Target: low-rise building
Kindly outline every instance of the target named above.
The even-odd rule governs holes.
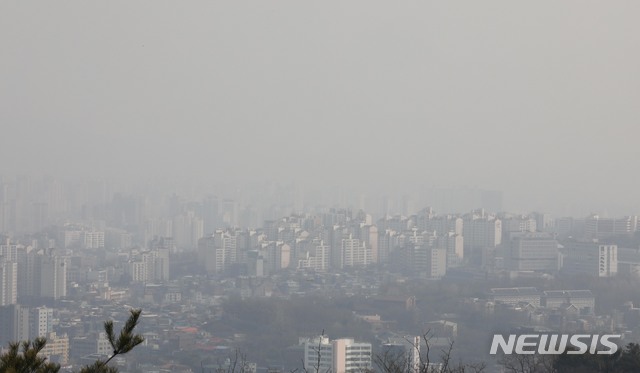
[[[595,298],[593,294],[590,290],[556,290],[552,291],[544,291],[543,301],[543,305],[548,308],[565,308],[571,305],[575,306],[581,313],[593,313],[595,305]]]
[[[521,303],[529,303],[534,306],[539,307],[541,304],[542,293],[535,287],[516,287],[512,288],[493,288],[487,293],[489,300],[495,303],[499,302],[508,305],[515,306]]]

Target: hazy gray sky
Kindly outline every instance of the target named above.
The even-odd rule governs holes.
[[[30,2],[0,1],[0,119],[2,136],[0,174],[24,173],[143,178],[162,174],[211,180],[294,179],[307,184],[343,184],[401,191],[413,184],[478,187],[504,190],[509,208],[530,208],[563,202],[628,213],[639,210],[640,171],[640,1],[464,1],[429,2],[327,1],[321,2],[281,1],[186,1]]]

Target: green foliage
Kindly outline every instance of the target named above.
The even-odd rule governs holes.
[[[113,350],[113,354],[105,361],[98,360],[94,364],[83,367],[80,371],[80,373],[117,373],[118,370],[107,365],[115,356],[127,353],[128,352],[138,345],[144,342],[144,338],[138,334],[134,334],[134,329],[138,324],[141,313],[141,309],[131,309],[129,317],[117,338],[113,329],[113,321],[109,320],[104,323],[104,329],[108,340]]]
[[[130,310],[131,314],[125,325],[121,331],[119,336],[116,340],[113,330],[113,322],[109,321],[105,322],[105,330],[108,339],[113,349],[113,355],[123,354],[128,352],[138,345],[145,341],[141,335],[133,334],[134,328],[138,325],[141,312],[141,310],[137,310]]]
[[[56,373],[61,369],[58,364],[47,362],[45,358],[37,355],[46,346],[46,338],[38,338],[32,342],[28,341],[20,343],[11,343],[7,352],[0,356],[0,373]],[[104,328],[108,339],[113,349],[113,354],[105,361],[99,360],[92,364],[81,368],[80,373],[117,373],[118,369],[107,365],[111,359],[118,355],[127,353],[145,340],[142,336],[134,333],[134,329],[138,325],[141,312],[140,308],[136,310],[132,309],[128,319],[117,338],[113,329],[113,322],[109,320],[104,323]]]
[[[105,362],[99,360],[93,363],[93,364],[82,367],[82,369],[78,372],[81,373],[118,373],[118,369],[114,367],[111,367],[105,364]]]
[[[0,373],[57,373],[60,369],[60,365],[46,361],[46,358],[37,355],[45,347],[46,339],[42,338],[38,338],[33,341],[25,341],[21,343],[10,343],[8,351],[0,356]]]

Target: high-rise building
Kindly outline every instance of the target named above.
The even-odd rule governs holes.
[[[45,357],[50,361],[63,365],[66,365],[69,361],[69,339],[66,334],[58,336],[56,333],[52,332],[46,335],[47,341],[45,347],[41,350],[40,354]]]
[[[142,260],[132,260],[128,263],[127,272],[132,282],[140,282],[144,283],[145,282],[150,281],[149,269],[146,261]]]
[[[6,242],[1,245],[0,246],[0,261],[4,259],[4,261],[17,261],[18,251],[20,249],[21,245],[12,244],[8,238]]]
[[[463,233],[465,241],[465,246],[472,250],[487,247],[494,248],[501,243],[502,233],[502,224],[501,220],[491,216],[481,216],[473,215],[466,218],[463,225]]]
[[[524,216],[511,216],[506,218],[501,219],[502,223],[501,222],[502,227],[503,239],[508,239],[510,234],[516,233],[529,232],[537,232],[537,223],[535,219],[530,217]]]
[[[558,243],[549,233],[520,233],[518,234],[512,234],[509,244],[509,269],[516,271],[530,271],[557,272],[559,268],[559,258]]]
[[[18,288],[18,258],[19,246],[13,244],[12,245],[8,239],[5,244],[0,245],[0,306],[13,304],[17,304]]]
[[[283,269],[289,268],[291,261],[291,250],[292,252],[291,246],[283,242],[277,242],[275,249],[275,270],[277,271]]]
[[[573,242],[565,246],[562,271],[568,274],[574,275],[579,274],[585,274],[597,277],[611,277],[616,275],[618,271],[618,267],[617,246],[601,244],[596,242]]]
[[[36,262],[37,270],[39,269],[40,275],[40,297],[59,299],[65,297],[67,293],[67,280],[68,258],[61,256],[53,255],[53,253],[38,255],[38,261]]]
[[[351,267],[363,267],[372,264],[370,248],[363,242],[360,239],[354,238],[350,234],[349,238],[342,239],[341,262],[340,268]]]
[[[264,265],[264,274],[268,275],[289,267],[291,260],[291,246],[281,241],[268,241],[262,243],[259,252],[261,257],[265,260]]]
[[[372,365],[372,347],[370,343],[357,342],[352,339],[339,339],[331,341],[325,335],[310,339],[305,339],[302,343],[304,346],[304,369],[310,371],[344,373],[352,373],[366,371],[370,370]]]
[[[18,266],[16,262],[8,261],[3,261],[2,257],[0,257],[0,306],[15,304],[17,303],[17,284],[18,276],[17,278]]]
[[[67,227],[58,232],[57,247],[68,248],[76,248],[83,247],[85,243],[84,236],[84,232],[80,229],[76,229],[72,227]],[[103,244],[104,247],[104,241]]]
[[[333,351],[332,358],[332,371],[336,373],[347,373],[367,371],[371,369],[372,365],[372,348],[371,343],[357,342],[352,339],[338,339],[331,342]]]
[[[554,228],[554,221],[551,215],[547,213],[534,212],[530,216],[536,220],[536,225],[537,231],[546,232],[553,232]]]
[[[446,275],[447,265],[447,249],[443,248],[427,247],[423,245],[426,255],[425,271],[423,272],[425,277],[431,279],[439,279]]]
[[[174,240],[169,237],[160,237],[153,240],[150,244],[150,251],[153,257],[153,280],[163,282],[169,280],[170,274],[170,253],[175,249]]]
[[[319,271],[323,272],[329,270],[330,262],[330,247],[324,244],[325,243],[321,240],[316,244],[314,246],[314,250],[313,255],[314,259],[312,267]]]
[[[70,340],[70,355],[73,360],[78,361],[82,358],[91,355],[109,356],[112,352],[112,348],[104,331],[99,333],[93,333],[87,336],[75,337]]]
[[[332,372],[333,352],[333,347],[328,337],[324,336],[319,336],[314,338],[304,339],[300,342],[304,347],[304,355],[303,362],[305,371],[309,371],[321,373]]]
[[[318,272],[324,272],[328,270],[330,263],[329,259],[330,247],[324,244],[324,241],[320,240],[314,240],[310,245],[310,249],[303,254],[303,256],[298,259],[298,268],[307,268],[312,269]]]
[[[501,220],[485,213],[483,209],[468,215],[464,218],[463,230],[464,244],[464,256],[470,260],[473,264],[482,264],[485,260],[485,253],[493,250],[501,243],[502,237],[502,224]]]
[[[629,216],[621,218],[604,218],[597,215],[593,215],[585,219],[585,239],[601,239],[614,236],[628,236],[632,235],[636,232],[638,225],[638,216]]]
[[[378,254],[379,249],[378,238],[378,228],[374,225],[363,225],[361,228],[361,237],[364,242],[366,246],[370,248],[371,259],[371,263],[378,263],[378,259],[379,255]]]
[[[82,238],[84,248],[93,249],[105,248],[105,231],[83,231],[81,236]]]
[[[419,213],[416,218],[416,226],[420,231],[434,232],[438,235],[448,234],[452,232],[459,235],[463,235],[463,221],[460,217],[449,215],[435,215],[432,209],[428,208]]]
[[[397,247],[398,243],[398,236],[397,232],[389,229],[383,231],[379,231],[378,248],[378,263],[388,263],[390,260],[390,253]]]
[[[10,342],[29,340],[29,312],[28,308],[15,304],[12,305],[4,306],[0,306],[0,345],[5,346]]]
[[[199,239],[203,237],[204,233],[204,221],[192,211],[187,211],[189,212],[175,216],[172,221],[172,229],[173,227],[172,236],[177,247],[192,249],[197,247]]]
[[[237,239],[236,232],[230,231],[217,230],[214,234],[201,238],[198,242],[198,256],[199,262],[204,264],[206,271],[211,274],[220,273],[226,269],[231,264],[236,263],[237,255]]]
[[[32,340],[38,337],[47,337],[48,334],[52,332],[53,309],[42,306],[29,309],[29,329],[30,339]]]
[[[135,252],[128,264],[127,272],[133,282],[156,283],[164,282],[169,280],[170,260],[169,252],[171,243],[165,245],[165,239],[161,238],[151,242],[151,249],[140,252]],[[169,238],[167,242],[172,242]]]
[[[41,273],[39,269],[36,265],[39,261],[39,256],[34,248],[29,246],[26,247],[20,247],[18,251],[18,298],[31,298],[40,296]]]
[[[553,223],[554,228],[553,229],[557,235],[559,239],[563,239],[575,234],[575,223],[573,217],[561,217],[556,219]]]
[[[145,239],[144,237],[145,244],[147,244],[154,239],[158,237],[172,237],[174,233],[173,228],[173,219],[163,218],[154,218],[146,220],[145,231]]]
[[[464,240],[462,234],[457,234],[453,232],[448,233],[443,235],[438,236],[435,243],[435,247],[440,248],[446,249],[447,253],[447,268],[454,267],[462,265],[464,257]]]

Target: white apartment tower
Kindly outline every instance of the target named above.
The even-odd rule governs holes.
[[[353,373],[367,371],[371,369],[372,365],[372,347],[370,343],[357,342],[352,339],[339,339],[331,341],[325,336],[318,337],[304,340],[304,366],[305,370],[314,371],[321,373]]]
[[[341,254],[342,252],[341,268],[350,267],[363,267],[372,263],[370,248],[367,247],[365,243],[359,239],[353,238],[351,234],[348,239],[342,239],[342,247]]]
[[[29,309],[29,330],[30,338],[34,339],[38,337],[47,337],[48,334],[52,332],[53,309],[45,307],[37,307]]]
[[[370,248],[371,260],[370,258],[371,263],[378,263],[378,253],[379,249],[378,240],[379,239],[378,228],[374,225],[365,225],[361,227],[361,235],[366,246]]]
[[[333,373],[353,373],[367,371],[371,369],[372,363],[372,347],[370,343],[356,342],[352,339],[339,339],[332,341],[333,352],[332,359]]]
[[[2,257],[0,257],[0,306],[4,306],[8,305],[17,304],[17,275],[18,267],[17,263],[9,261],[3,261]]]
[[[427,251],[427,277],[431,279],[440,279],[446,275],[447,265],[447,258],[448,256],[447,249],[443,248],[429,248]]]
[[[304,345],[304,371],[323,373],[333,372],[332,368],[333,354],[333,347],[328,337],[324,336],[319,336],[317,337],[303,340],[302,344]]]
[[[304,257],[298,259],[298,268],[305,268],[312,269],[317,272],[325,272],[329,269],[330,261],[329,259],[330,247],[324,244],[323,240],[316,240],[311,245],[311,249],[304,254]]]
[[[7,240],[6,244],[0,246],[0,306],[15,304],[17,303],[18,269],[17,261],[18,259],[18,245],[13,245]]]
[[[17,261],[18,250],[23,246],[19,245],[21,246],[13,244],[12,243],[11,245],[10,240],[7,239],[6,243],[2,245],[0,245],[0,258],[4,258],[5,261]]]
[[[169,249],[164,247],[158,247],[138,254],[137,258],[134,259],[129,262],[128,273],[130,275],[133,282],[164,282],[169,280]]]
[[[314,252],[312,264],[311,266],[317,271],[324,272],[328,270],[330,265],[330,248],[327,244],[326,246],[322,240],[314,245]]]

